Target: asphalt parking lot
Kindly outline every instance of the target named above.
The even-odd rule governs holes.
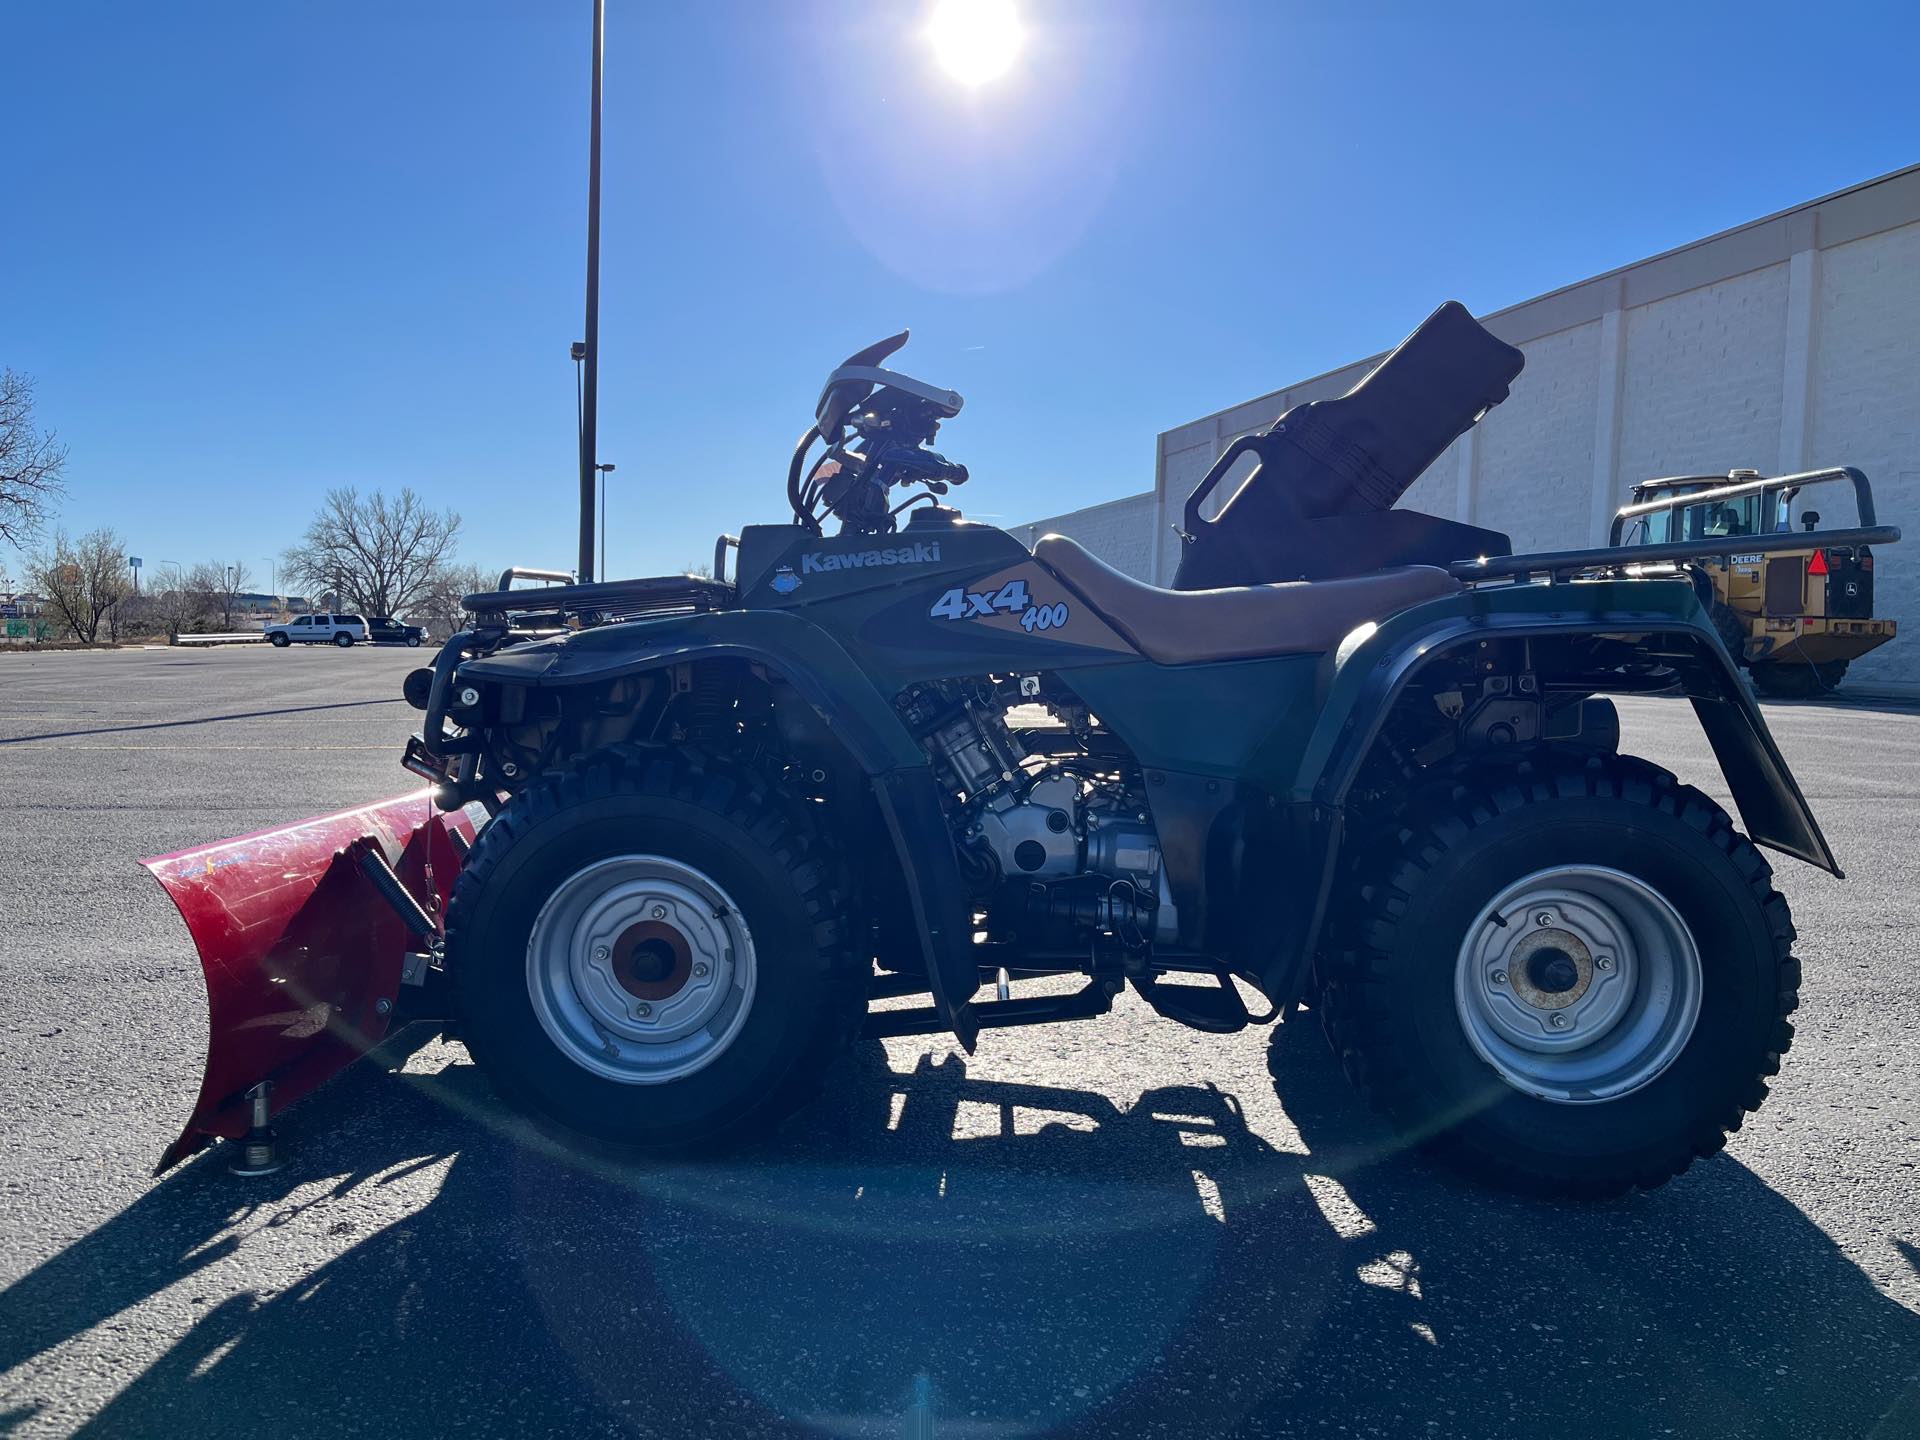
[[[1776,732],[1851,876],[1845,884],[1778,857],[1807,972],[1798,1038],[1772,1100],[1720,1156],[1658,1192],[1598,1206],[1540,1204],[1473,1187],[1412,1158],[1358,1108],[1310,1023],[1211,1038],[1157,1020],[1132,1002],[1094,1023],[988,1034],[970,1059],[947,1043],[865,1042],[824,1099],[762,1148],[721,1163],[640,1170],[581,1167],[523,1142],[457,1044],[412,1033],[299,1106],[287,1119],[293,1163],[267,1180],[234,1179],[214,1154],[148,1179],[196,1091],[206,1022],[199,969],[182,923],[135,859],[412,789],[396,758],[415,715],[393,696],[421,652],[245,649],[0,656],[0,1365],[0,1435],[906,1435],[917,1390],[945,1435],[1920,1436],[1920,844],[1920,708],[1893,703],[1769,706]],[[1628,744],[1725,797],[1685,706],[1647,699],[1623,705]]]

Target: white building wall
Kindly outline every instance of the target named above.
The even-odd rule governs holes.
[[[1135,575],[1147,574],[1152,564],[1153,522],[1156,510],[1155,492],[1149,491],[1130,497],[1024,525],[1008,527],[1010,532],[1030,547],[1040,537],[1050,533],[1067,535],[1113,566]]]
[[[1509,532],[1516,552],[1583,542],[1589,537],[1600,366],[1600,326],[1597,320],[1549,335],[1522,346],[1527,362],[1509,400],[1493,410],[1471,434],[1477,454],[1470,513],[1444,511],[1453,517]]]
[[[1878,556],[1876,609],[1912,631],[1855,664],[1857,683],[1920,688],[1920,165],[1483,317],[1489,328],[1523,350],[1528,362],[1509,399],[1451,448],[1410,488],[1401,505],[1508,531],[1518,552],[1602,543],[1612,514],[1635,481],[1675,473],[1721,473],[1740,466],[1773,473],[1833,465],[1857,465],[1873,479],[1881,522],[1903,526],[1913,539]],[[1382,357],[1375,356],[1165,432],[1158,439],[1155,490],[1027,527],[1071,534],[1130,572],[1165,585],[1179,562],[1176,526],[1187,495],[1224,447],[1300,403],[1342,394]],[[1214,494],[1230,496],[1240,477],[1230,475]],[[1850,504],[1827,523],[1852,523]]]
[[[1920,342],[1920,223],[1829,248],[1820,255],[1818,330],[1812,373],[1809,433],[1811,454],[1858,466],[1871,477],[1882,522],[1901,525],[1908,539],[1879,552],[1876,563],[1875,610],[1901,620],[1910,632],[1862,658],[1850,673],[1862,682],[1920,682],[1920,531],[1920,367],[1915,361]]]
[[[1631,309],[1626,314],[1626,365],[1622,397],[1618,487],[1623,493],[1635,480],[1662,475],[1726,472],[1734,467],[1773,471],[1779,445],[1789,266],[1782,263]]]

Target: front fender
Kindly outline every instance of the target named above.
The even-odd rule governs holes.
[[[460,665],[458,676],[503,684],[545,688],[596,684],[677,664],[712,658],[733,658],[756,662],[793,684],[870,775],[901,767],[926,766],[926,757],[870,680],[832,636],[797,613],[768,610],[728,610],[689,615],[626,621],[518,645]]]
[[[902,724],[889,701],[832,636],[797,613],[770,610],[735,610],[617,623],[516,646],[460,666],[459,677],[538,688],[591,685],[678,664],[715,658],[753,661],[794,686],[866,773],[896,849],[916,919],[934,1001],[963,1044],[972,1047],[977,1029],[969,1000],[977,988],[978,966],[971,950],[971,925],[958,860],[926,754]]]
[[[1833,853],[1743,680],[1689,584],[1683,581],[1622,580],[1570,584],[1502,586],[1471,590],[1403,612],[1343,653],[1294,781],[1290,799],[1312,811],[1338,812],[1389,712],[1408,683],[1425,665],[1488,640],[1579,635],[1614,635],[1637,643],[1674,668],[1716,756],[1747,830],[1754,840],[1840,876]]]

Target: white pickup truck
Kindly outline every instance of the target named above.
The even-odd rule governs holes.
[[[357,642],[367,642],[369,633],[366,620],[358,614],[322,613],[299,616],[286,623],[270,624],[264,627],[265,638],[274,646],[283,648],[293,643],[330,643],[345,649]]]

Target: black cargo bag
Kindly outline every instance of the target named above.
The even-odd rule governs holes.
[[[1510,542],[1500,533],[1391,507],[1430,464],[1494,405],[1505,399],[1525,360],[1521,352],[1490,334],[1460,303],[1449,300],[1343,397],[1294,406],[1265,433],[1238,439],[1221,455],[1187,500],[1176,589],[1192,590],[1344,575],[1409,563],[1443,564],[1450,560],[1510,553]],[[1201,504],[1234,464],[1249,452],[1260,462],[1213,520],[1201,518]]]

